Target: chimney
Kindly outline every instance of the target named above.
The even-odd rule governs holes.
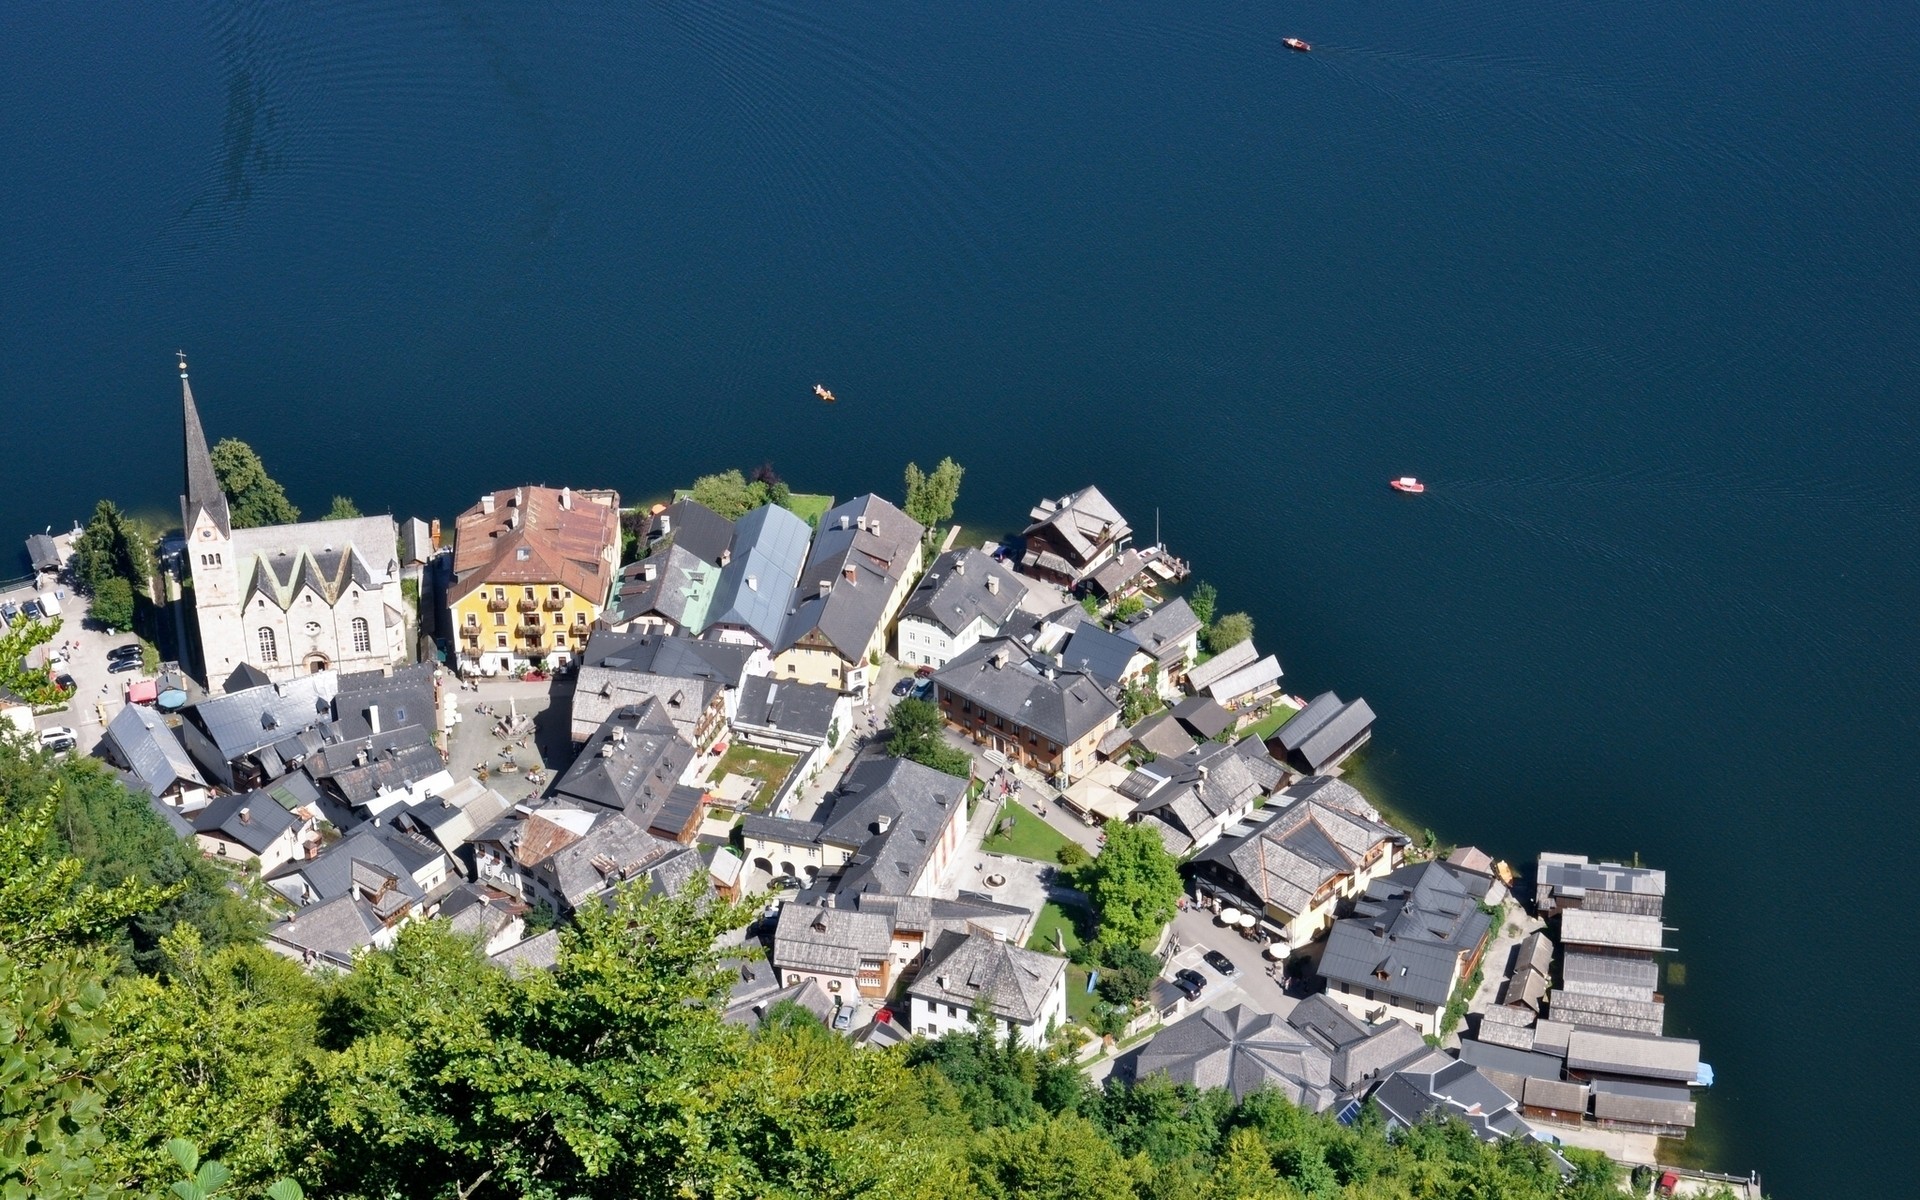
[[[880,814],[874,822],[874,831],[878,834],[884,834],[889,831],[893,819],[891,815],[885,814]]]
[[[865,532],[867,529],[867,518],[863,513],[858,519],[858,528],[861,532]]]
[[[729,564],[732,557],[730,547],[722,550],[718,565],[724,568]]]
[[[369,704],[367,712],[368,721],[372,733],[377,734],[382,732],[380,712],[378,704]]]
[[[758,592],[758,584],[757,575],[749,574],[746,578],[747,585],[750,591]]]
[[[659,516],[658,520],[659,530],[662,537],[669,535],[672,531],[672,519],[670,514],[664,513]]]
[[[490,492],[485,494],[481,497],[480,504],[481,510],[484,515],[491,515],[495,512],[496,499],[494,494]]]
[[[562,487],[560,494],[560,504],[563,509],[567,510],[571,510],[573,506],[570,487]]]
[[[842,531],[848,529],[850,524],[850,518],[848,514],[842,513],[839,518],[839,527]]]
[[[1044,671],[1045,677],[1048,681],[1053,681],[1055,678],[1055,669],[1051,666],[1047,666]]]
[[[953,567],[955,574],[964,576],[965,570],[965,557],[956,559]]]
[[[844,578],[849,584],[853,584],[857,582],[855,564],[848,563],[843,566],[842,574]]]
[[[641,573],[644,581],[649,582],[656,581],[658,572],[656,564],[650,561],[643,564]]]
[[[510,503],[514,507],[521,507],[524,501],[524,486],[516,487],[514,495]]]
[[[830,578],[818,581],[817,592],[823,596],[831,592],[833,586],[834,580]]]
[[[250,824],[250,806],[242,806],[239,810],[238,815],[239,819],[242,824]]]
[[[430,542],[433,548],[438,549],[441,544],[441,527],[439,519],[435,518],[430,523]]]
[[[987,592],[991,595],[997,595],[999,590],[999,582],[998,577],[990,575],[985,579],[985,585]]]
[[[1010,653],[1007,647],[1003,646],[996,649],[992,654],[990,660],[994,668],[1006,668],[1010,657]]]

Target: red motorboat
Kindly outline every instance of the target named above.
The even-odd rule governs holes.
[[[1288,48],[1294,51],[1303,53],[1311,51],[1311,45],[1300,38],[1289,37],[1283,39],[1283,44]]]
[[[1400,477],[1390,481],[1390,487],[1398,491],[1413,494],[1422,494],[1426,489],[1426,485],[1413,477]]]

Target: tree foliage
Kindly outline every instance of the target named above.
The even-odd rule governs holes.
[[[152,556],[147,536],[110,500],[101,499],[86,527],[74,540],[70,566],[80,586],[95,596],[95,610],[98,615],[100,589],[112,580],[122,580],[128,585],[126,604],[131,609],[133,591],[145,589],[152,572]],[[131,616],[117,624],[122,628],[131,626]]]
[[[748,480],[738,469],[698,477],[689,493],[690,498],[730,520],[736,520],[747,512],[767,504],[771,498],[770,485],[760,480]]]
[[[363,515],[361,511],[350,497],[342,495],[334,495],[329,511],[320,519],[325,520],[341,520],[357,518]]]
[[[1187,597],[1189,606],[1203,628],[1211,625],[1217,610],[1218,595],[1217,590],[1212,584],[1203,581],[1195,584]]]
[[[299,510],[290,502],[282,486],[268,474],[262,460],[249,444],[238,439],[228,438],[219,441],[211,451],[211,461],[222,490],[228,497],[233,528],[246,528],[293,523],[299,520]]]
[[[904,472],[905,500],[902,511],[926,529],[929,535],[952,518],[965,469],[946,456],[930,473],[924,472],[914,463],[909,463]]]
[[[942,737],[944,719],[937,705],[931,701],[908,698],[895,703],[889,718],[888,754],[897,758],[905,758],[958,777],[970,777],[973,760],[965,751],[947,744]]]
[[[1253,637],[1254,623],[1246,612],[1234,612],[1221,615],[1208,631],[1207,640],[1209,649],[1216,654]]]
[[[136,606],[132,585],[125,578],[109,577],[95,586],[91,603],[91,616],[99,624],[111,629],[124,630],[131,629],[134,623]]]
[[[1076,878],[1093,903],[1102,940],[1137,947],[1147,946],[1174,916],[1183,888],[1176,862],[1150,827],[1109,820],[1104,826],[1105,840],[1094,860],[1078,870]]]

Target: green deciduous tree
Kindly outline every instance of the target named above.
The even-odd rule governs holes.
[[[1216,654],[1253,637],[1254,625],[1250,616],[1242,611],[1222,615],[1210,628],[1207,635],[1208,648]]]
[[[228,497],[233,528],[247,528],[297,522],[300,512],[288,499],[282,486],[268,474],[260,457],[247,442],[227,437],[218,442],[211,451],[211,461],[221,487]]]
[[[1077,1115],[1065,1114],[1019,1129],[988,1129],[980,1135],[969,1155],[972,1181],[983,1200],[1133,1200],[1146,1165],[1123,1158],[1092,1124]]]
[[[357,518],[363,515],[355,503],[349,496],[337,495],[332,498],[332,502],[328,512],[321,518],[325,520],[340,520]]]
[[[131,593],[144,589],[151,574],[152,562],[151,549],[146,535],[109,500],[99,500],[86,528],[75,538],[71,567],[81,586],[96,595],[104,584],[113,579],[123,580],[129,585],[128,606],[132,604]],[[131,617],[120,626],[131,626]]]
[[[946,456],[930,473],[923,472],[915,463],[909,463],[905,470],[905,502],[902,510],[931,534],[940,526],[952,518],[965,469]]]
[[[895,703],[889,718],[888,753],[894,757],[908,759],[955,776],[964,778],[971,775],[972,759],[965,751],[947,744],[941,735],[944,719],[937,705],[930,701],[908,698]]]
[[[127,630],[133,628],[135,613],[135,599],[132,585],[124,578],[110,577],[102,580],[93,587],[90,615],[99,624],[112,629]]]
[[[1142,596],[1135,594],[1120,599],[1114,606],[1113,615],[1114,620],[1118,622],[1125,622],[1140,614],[1146,610],[1146,601]]]
[[[1076,875],[1093,903],[1102,940],[1138,947],[1147,946],[1173,917],[1183,889],[1176,862],[1166,850],[1158,835],[1150,827],[1109,820],[1104,827],[1105,841],[1097,856]]]
[[[759,480],[748,481],[738,469],[731,469],[727,471],[698,477],[689,493],[690,498],[730,520],[735,520],[749,511],[769,502],[770,492],[769,485]]]
[[[1189,606],[1203,628],[1211,625],[1217,610],[1218,593],[1212,584],[1203,581],[1195,584],[1187,597]]]

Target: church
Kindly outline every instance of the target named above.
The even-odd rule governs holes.
[[[397,524],[389,515],[233,529],[229,505],[216,476],[183,359],[180,366],[184,410],[186,485],[181,512],[207,687],[216,691],[245,663],[277,682],[329,669],[345,672],[387,669],[407,660],[407,605],[402,593]]]

